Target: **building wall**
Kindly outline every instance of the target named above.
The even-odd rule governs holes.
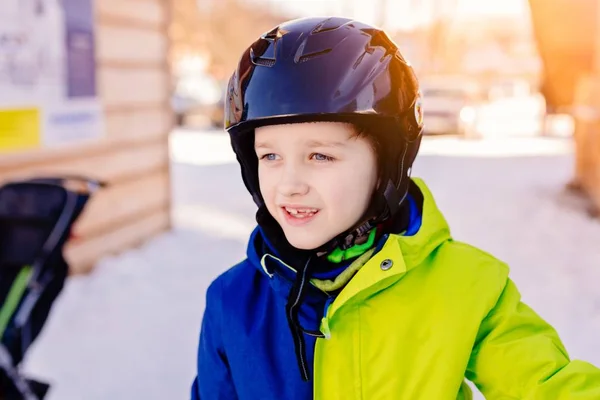
[[[596,216],[600,216],[600,31],[597,27],[600,20],[600,0],[589,2],[594,7],[591,18],[595,18],[595,29],[587,32],[591,44],[588,55],[592,61],[591,70],[576,81],[574,103],[572,108],[576,123],[575,127],[576,171],[574,182],[587,196],[590,201],[590,212]]]
[[[569,107],[573,102],[578,81],[592,70],[594,61],[594,51],[598,34],[597,14],[600,9],[598,0],[579,1],[563,0],[528,0],[534,35],[537,43],[537,48],[544,66],[544,77],[543,90],[550,108]]]
[[[551,110],[553,108],[560,112],[570,112],[575,118],[575,174],[572,185],[581,190],[590,201],[590,212],[600,216],[600,32],[598,28],[600,20],[600,0],[581,1],[557,0],[529,0],[532,21],[538,49],[544,64],[544,79],[543,90]]]
[[[575,175],[574,180],[575,186],[584,192],[590,200],[591,212],[595,215],[600,215],[600,69],[599,73],[591,74],[580,79],[576,92],[575,103],[573,109],[575,117]]]
[[[90,202],[73,231],[75,237],[68,245],[65,253],[74,273],[88,272],[100,257],[132,247],[170,227],[170,193],[168,135],[172,125],[172,114],[169,103],[171,81],[167,58],[168,49],[169,0],[96,0],[96,35],[97,81],[104,112],[105,133],[101,139],[74,146],[4,155],[0,159],[0,182],[35,175],[50,175],[57,173],[86,175],[105,180],[110,186],[100,191]]]

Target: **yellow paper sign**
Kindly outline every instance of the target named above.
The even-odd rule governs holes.
[[[0,153],[4,153],[31,149],[40,147],[41,141],[41,126],[40,110],[36,108],[22,109],[0,110]]]

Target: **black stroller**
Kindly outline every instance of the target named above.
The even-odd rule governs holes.
[[[68,273],[68,266],[63,256],[63,248],[70,235],[72,225],[80,215],[91,195],[102,186],[101,182],[79,177],[50,177],[11,182],[0,187],[0,399],[18,399],[35,400],[44,398],[49,388],[48,384],[25,378],[19,373],[19,366],[28,348],[39,334],[50,312],[53,303],[62,290]]]

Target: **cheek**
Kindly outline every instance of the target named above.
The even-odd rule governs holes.
[[[267,195],[271,190],[272,185],[271,182],[271,175],[266,168],[262,167],[262,169],[259,164],[258,173],[259,186],[262,196],[264,197],[268,196]]]
[[[272,189],[273,185],[270,182],[270,178],[269,174],[259,167],[258,176],[259,186],[259,190],[262,197],[266,205],[269,210],[271,209],[270,203],[272,198]]]
[[[277,208],[274,203],[277,196],[276,189],[276,182],[277,180],[272,171],[270,171],[266,168],[259,168],[258,174],[259,184],[259,189],[267,209],[271,214],[271,215],[275,216],[277,212]]]
[[[332,193],[332,204],[336,206],[337,211],[344,214],[346,218],[360,218],[367,208],[372,197],[372,193],[375,188],[377,177],[376,172],[357,169],[355,174],[346,175],[342,178],[337,179],[335,185],[330,185],[336,189]]]
[[[369,187],[373,185],[372,178],[365,174],[352,174],[348,175],[336,176],[335,179],[327,180],[322,183],[320,192],[327,203],[332,213],[344,218],[353,218],[357,214],[362,213],[368,204],[371,197]]]

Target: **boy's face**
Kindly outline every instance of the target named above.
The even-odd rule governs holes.
[[[306,250],[315,249],[351,227],[362,217],[368,206],[377,182],[377,165],[375,153],[367,139],[355,136],[351,125],[337,122],[316,122],[266,126],[255,129],[255,148],[259,161],[258,173],[261,193],[270,213],[280,225],[289,243],[296,248]]]

